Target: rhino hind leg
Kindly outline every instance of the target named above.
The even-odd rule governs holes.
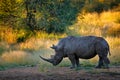
[[[103,55],[98,54],[99,58],[99,61],[97,66],[96,67],[96,68],[100,68],[104,67],[105,68],[109,68],[110,61],[109,60],[107,57],[107,54],[101,54]]]
[[[96,68],[102,68],[104,66],[103,59],[101,56],[99,59],[98,66],[97,64]]]
[[[99,58],[98,66],[95,67],[98,68],[102,68],[103,65],[103,68],[109,68],[110,61],[109,60],[107,57],[108,53],[108,49],[103,46],[102,48],[102,46],[98,46],[96,49],[96,53],[98,54]]]
[[[110,61],[107,57],[103,57],[105,58],[103,59],[105,64],[105,68],[109,68]]]

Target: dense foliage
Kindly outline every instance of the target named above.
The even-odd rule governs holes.
[[[97,12],[99,13],[105,10],[108,10],[113,8],[119,5],[120,1],[118,0],[109,0],[111,1],[103,0],[1,0],[0,3],[0,22],[5,25],[10,25],[8,26],[16,28],[21,27],[21,23],[26,24],[29,28],[29,29],[33,31],[36,30],[43,30],[49,33],[53,32],[57,33],[61,33],[65,32],[65,31],[67,27],[68,26],[74,23],[76,19],[76,17],[78,13],[83,11],[88,12]],[[26,17],[26,21],[25,19]]]
[[[99,14],[104,11],[110,10],[119,11],[120,5],[120,0],[109,0],[111,1],[103,0],[0,0],[0,31],[1,29],[0,38],[1,36],[0,40],[3,39],[3,40],[7,40],[9,37],[5,39],[2,37],[5,36],[6,36],[7,32],[10,32],[12,34],[18,34],[17,37],[15,36],[17,42],[20,42],[25,40],[36,33],[36,31],[43,31],[49,33],[65,33],[69,30],[69,26],[74,24],[77,20],[76,18],[79,16],[81,16],[81,21],[83,18],[84,14],[78,15],[81,13],[89,13],[96,12]],[[117,21],[119,24],[120,20],[119,17]],[[14,41],[14,38],[10,40],[10,42]],[[110,32],[109,34],[111,35],[111,32],[109,31]],[[119,30],[117,30],[118,32],[119,34]],[[5,28],[6,27],[8,28]]]

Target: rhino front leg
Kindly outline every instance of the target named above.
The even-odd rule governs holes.
[[[76,58],[76,66],[79,67],[80,67],[79,58],[76,57],[75,60]]]
[[[69,68],[72,68],[70,69],[75,68],[76,60],[74,55],[70,54],[69,56],[68,54],[68,57],[70,60],[72,64],[73,65]]]

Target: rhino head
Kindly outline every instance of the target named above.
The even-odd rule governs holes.
[[[55,55],[52,55],[50,59],[47,59],[41,56],[40,57],[41,59],[48,62],[53,64],[55,66],[59,64],[62,60],[64,56],[63,55],[63,51],[57,46],[53,45],[51,48],[55,50]]]

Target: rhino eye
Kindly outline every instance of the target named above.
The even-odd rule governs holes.
[[[57,49],[55,49],[55,53],[59,53],[60,51]]]
[[[55,49],[56,52],[60,51],[58,50],[60,49]]]

